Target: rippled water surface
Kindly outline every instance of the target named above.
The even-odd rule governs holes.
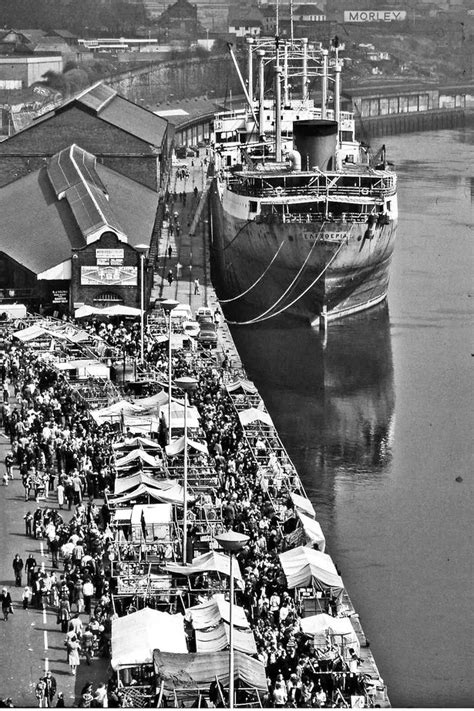
[[[472,441],[473,433],[472,343],[473,261],[473,129],[412,134],[385,139],[390,159],[396,163],[399,180],[400,221],[387,306],[330,326],[327,343],[324,348],[319,335],[298,323],[292,326],[269,323],[260,327],[234,328],[233,334],[249,374],[259,387],[326,532],[329,551],[337,562],[363,624],[394,707],[457,707],[474,705],[474,613]]]

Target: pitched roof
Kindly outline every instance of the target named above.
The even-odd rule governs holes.
[[[39,274],[71,258],[71,250],[84,247],[87,243],[69,201],[57,198],[58,190],[71,182],[71,176],[63,179],[59,172],[54,178],[55,188],[48,174],[48,165],[0,188],[0,243],[3,252],[35,274]],[[100,164],[96,164],[95,191],[106,191],[109,197],[108,208],[127,236],[129,245],[136,246],[150,241],[156,214],[158,195],[150,189]],[[91,154],[84,153],[84,170],[90,169]]]
[[[61,103],[50,111],[37,117],[34,123],[50,118],[54,114],[61,112],[74,103],[79,104],[95,114],[99,118],[116,127],[121,129],[151,145],[161,148],[168,124],[167,120],[136,104],[121,96],[113,89],[102,82],[98,82]]]
[[[123,229],[109,205],[107,192],[96,171],[96,157],[74,144],[52,157],[47,168],[48,175],[58,200],[65,198],[68,203],[81,232],[88,241],[98,238],[105,228],[117,233],[119,237],[126,240],[126,236]]]

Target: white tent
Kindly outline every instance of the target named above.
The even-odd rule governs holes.
[[[289,588],[310,586],[312,583],[318,590],[325,590],[329,589],[336,594],[342,593],[344,586],[342,579],[338,574],[334,564],[330,556],[322,552],[306,547],[301,546],[279,554],[280,560]]]
[[[173,441],[168,445],[165,448],[166,455],[171,457],[179,454],[184,451],[184,435],[176,440]],[[193,440],[188,437],[187,443],[189,448],[203,453],[207,455],[209,454],[207,444],[205,443],[197,442]]]
[[[134,437],[130,438],[126,438],[125,440],[113,443],[111,447],[115,450],[120,450],[132,448],[153,449],[161,449],[160,444],[154,440],[148,438],[142,437]]]
[[[324,553],[326,540],[320,525],[316,520],[307,516],[301,512],[297,511],[298,518],[300,519],[306,539],[307,544],[316,545],[320,551]]]
[[[172,400],[171,405],[171,423],[172,429],[184,428],[184,405],[177,401]],[[187,428],[199,428],[199,422],[200,416],[196,407],[192,406],[187,406]],[[163,406],[161,411],[168,426],[168,406]]]
[[[138,485],[136,489],[128,490],[117,496],[108,496],[108,502],[112,505],[118,505],[139,498],[137,497],[146,496],[155,501],[178,505],[182,505],[184,501],[184,491],[182,486],[177,484],[173,487],[162,490],[153,486],[142,484]],[[194,501],[194,496],[188,495],[188,501]]]
[[[210,551],[194,558],[190,564],[184,565],[179,565],[172,563],[167,563],[166,568],[169,572],[186,576],[197,573],[208,572],[218,572],[225,575],[230,576],[230,557],[222,553],[215,551]],[[232,569],[234,578],[242,588],[243,584],[242,577],[238,561],[234,558]]]
[[[142,472],[138,472],[129,476],[116,478],[114,484],[114,494],[119,495],[124,492],[129,491],[137,487],[141,484],[159,489],[162,489],[161,480],[152,477]],[[163,488],[168,489],[170,485],[167,485]]]
[[[196,642],[196,648],[198,653],[207,653],[221,651],[225,649],[229,646],[229,638],[230,626],[221,620],[215,627],[204,630],[196,630],[195,634]],[[234,627],[233,634],[233,645],[235,649],[250,655],[256,655],[258,652],[253,633],[250,629],[244,630]]]
[[[154,456],[141,449],[136,449],[131,451],[122,457],[119,458],[114,462],[117,469],[129,466],[136,460],[140,460],[149,467],[157,468],[162,466],[161,456]]]
[[[270,415],[266,412],[256,408],[252,407],[238,413],[239,418],[240,422],[243,427],[247,426],[255,422],[260,422],[268,426],[273,427],[273,423]]]
[[[187,648],[182,615],[178,614],[174,615],[149,608],[145,608],[132,614],[112,620],[112,655],[111,663],[114,670],[146,664],[151,664],[153,660],[153,649],[159,649],[164,652],[187,653]]]
[[[204,629],[215,626],[222,620],[228,623],[230,620],[230,603],[225,598],[224,594],[214,594],[211,599],[197,605],[191,607],[186,610],[186,617],[190,619],[194,630]],[[233,625],[245,629],[250,628],[245,609],[234,604],[232,608]]]
[[[102,314],[104,310],[91,306],[87,305],[83,305],[75,310],[74,314],[75,318],[84,318],[93,315]]]
[[[303,633],[314,636],[332,635],[336,637],[335,641],[340,643],[343,639],[345,646],[353,648],[357,655],[359,654],[360,648],[359,640],[349,617],[333,617],[323,613],[301,619],[301,628]],[[338,641],[337,637],[341,637]]]
[[[226,384],[226,388],[228,393],[232,393],[240,390],[245,393],[252,394],[257,394],[258,392],[256,387],[251,381],[242,379]]]
[[[100,312],[109,316],[141,316],[141,310],[137,308],[131,307],[121,304],[117,304],[104,308]]]
[[[116,420],[139,412],[139,409],[131,402],[125,400],[121,400],[106,407],[93,409],[90,413],[98,425],[109,420]]]
[[[314,508],[310,500],[306,498],[295,493],[290,493],[290,497],[293,503],[296,510],[301,511],[312,518],[316,518],[316,513]]]

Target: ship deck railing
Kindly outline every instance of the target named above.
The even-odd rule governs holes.
[[[334,185],[330,188],[328,185],[312,184],[290,187],[282,185],[278,185],[259,188],[248,185],[247,181],[229,179],[228,184],[230,190],[240,194],[262,199],[269,198],[277,198],[309,196],[326,200],[330,200],[332,196],[365,199],[375,199],[382,200],[390,197],[396,194],[396,183],[383,186],[379,185],[359,186]]]
[[[285,213],[280,215],[282,223],[294,223],[301,224],[325,221],[348,223],[366,223],[369,213],[351,212],[344,212],[339,215],[334,215],[333,213],[311,212]]]

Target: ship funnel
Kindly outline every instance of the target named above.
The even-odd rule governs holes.
[[[337,121],[318,119],[305,120],[293,122],[293,126],[294,146],[301,155],[304,167],[308,170],[317,165],[321,171],[335,169],[335,157],[337,145],[338,133],[338,125]]]

